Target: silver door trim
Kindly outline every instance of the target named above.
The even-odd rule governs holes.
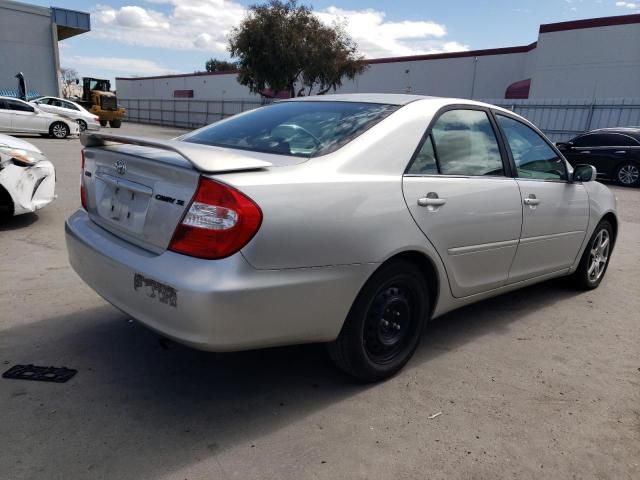
[[[448,255],[452,256],[461,255],[504,248],[507,247],[517,246],[519,239],[510,240],[473,245],[461,247],[454,247],[447,250]]]
[[[584,235],[586,231],[571,231],[569,232],[565,232],[545,235],[533,237],[529,237],[520,239],[520,243],[525,244],[532,243],[569,236],[579,234]]]

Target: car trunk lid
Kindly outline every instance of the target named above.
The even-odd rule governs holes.
[[[86,201],[86,208],[93,221],[116,236],[157,254],[161,253],[167,249],[177,225],[183,217],[197,188],[200,175],[263,169],[270,167],[273,163],[259,158],[251,152],[244,153],[222,148],[169,140],[153,140],[104,134],[89,134],[82,136],[84,163],[82,178]]]

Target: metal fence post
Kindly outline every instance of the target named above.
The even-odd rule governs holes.
[[[589,110],[586,121],[586,126],[585,124],[584,132],[586,132],[590,130],[594,111],[595,104],[595,100],[594,98],[591,102]]]

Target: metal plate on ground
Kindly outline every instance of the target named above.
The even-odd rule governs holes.
[[[77,372],[77,370],[64,367],[46,367],[31,365],[15,365],[7,371],[2,374],[2,378],[40,381],[49,382],[64,383],[74,376]]]

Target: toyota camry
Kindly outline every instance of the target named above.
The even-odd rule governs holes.
[[[507,110],[474,101],[389,94],[354,94],[302,98],[279,102],[220,121],[170,141],[89,133],[82,136],[81,207],[65,222],[70,263],[83,280],[109,302],[158,333],[201,350],[230,351],[300,343],[323,342],[338,367],[362,381],[382,380],[400,370],[414,353],[426,322],[458,307],[554,277],[569,276],[579,288],[595,289],[604,277],[618,232],[615,199],[609,189],[596,181],[596,170],[587,164],[571,167],[554,145],[531,123]]]

